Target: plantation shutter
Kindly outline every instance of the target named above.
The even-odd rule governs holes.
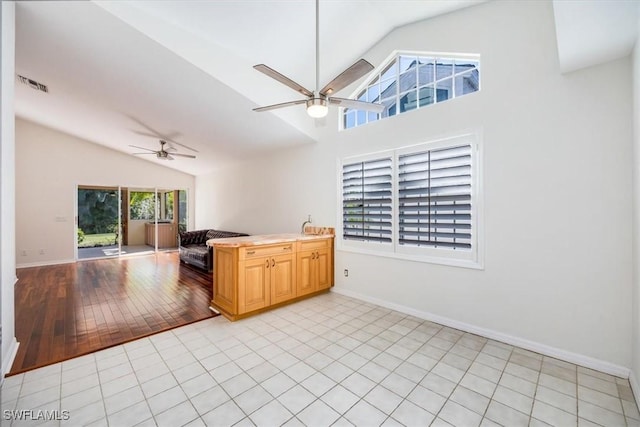
[[[398,156],[398,200],[399,244],[411,246],[444,247],[460,250],[471,250],[471,158],[472,150],[471,145],[458,146],[407,154]]]
[[[386,242],[392,242],[392,158],[379,159],[348,164],[343,165],[342,188],[343,208],[343,238],[352,240]]]

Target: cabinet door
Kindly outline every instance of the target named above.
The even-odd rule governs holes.
[[[331,254],[329,249],[324,249],[316,251],[316,259],[314,260],[317,267],[316,271],[317,279],[317,290],[328,289],[331,285],[332,281]]]
[[[238,313],[241,314],[266,307],[270,304],[269,279],[270,281],[270,259],[265,258],[242,261],[239,265],[238,300]]]
[[[271,295],[271,304],[276,304],[294,298],[296,295],[295,282],[296,284],[295,276],[296,272],[295,265],[295,260],[294,255],[290,254],[286,255],[275,256],[271,258],[271,279],[270,283]]]
[[[231,314],[236,314],[235,300],[236,302],[235,293],[236,283],[234,275],[234,269],[236,265],[234,257],[234,251],[229,249],[215,249],[215,263],[213,287],[213,301],[217,306]]]
[[[297,256],[297,278],[296,295],[299,296],[305,295],[314,292],[316,289],[316,266],[315,251],[307,251],[305,252],[299,252]]]

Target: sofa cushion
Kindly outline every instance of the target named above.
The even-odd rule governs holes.
[[[182,255],[183,255],[190,259],[193,259],[206,264],[209,251],[206,245],[196,244],[190,244],[183,247],[188,250],[182,251]]]

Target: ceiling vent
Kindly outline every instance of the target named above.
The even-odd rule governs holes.
[[[28,78],[21,75],[17,75],[21,83],[26,85],[36,90],[42,91],[43,92],[48,93],[48,89],[47,86],[34,80]]]

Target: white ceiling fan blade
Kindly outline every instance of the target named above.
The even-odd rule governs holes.
[[[169,141],[174,138],[177,138],[181,136],[181,132],[174,131],[164,134],[155,129],[141,120],[131,115],[125,115],[130,119],[144,128],[149,132],[146,132],[134,130],[132,132],[145,136],[153,137],[155,139],[163,139]]]
[[[140,153],[130,153],[133,155],[147,155],[154,154],[155,156],[156,152],[144,152]]]
[[[163,158],[170,161],[174,160],[174,156],[173,158],[172,155],[167,154],[166,157]]]
[[[313,92],[310,91],[294,81],[264,64],[259,64],[252,67],[255,69],[287,86],[300,93],[308,97],[313,96]]]
[[[168,156],[175,156],[189,158],[196,158],[196,156],[192,155],[176,153],[172,153]]]
[[[385,110],[385,106],[381,104],[359,101],[350,99],[331,97],[333,98],[329,98],[329,103],[338,105],[342,107],[354,109],[359,110],[364,110],[373,112],[377,113],[381,113]]]
[[[169,143],[177,145],[189,150],[197,153],[199,151],[197,150],[192,148],[182,143],[169,139],[162,139],[160,140],[161,146],[163,141],[165,142],[165,144]],[[175,150],[176,149],[172,147],[169,149],[171,149]]]
[[[307,100],[295,100],[297,101],[292,101],[276,104],[271,105],[262,107],[254,108],[253,111],[260,112],[262,112],[285,107],[301,104],[303,104],[307,102]]]
[[[190,151],[198,153],[199,151],[182,143],[180,143],[176,141],[170,139],[166,139],[166,141],[184,148],[190,150]]]
[[[328,96],[339,91],[374,69],[373,65],[364,59],[360,59],[327,84],[320,92],[321,95]]]
[[[198,152],[198,150],[192,148],[184,144],[178,142],[164,135],[133,130],[133,132],[139,135],[151,137],[155,139],[163,140],[169,143],[177,145],[194,152]],[[175,135],[179,136],[181,134],[177,132],[172,132],[171,135]]]
[[[128,145],[131,147],[144,150],[154,153],[158,150],[154,150],[143,147],[132,145]]]
[[[132,130],[133,133],[143,136],[151,137],[155,139],[164,139],[169,140],[168,136],[157,134],[156,133],[140,131],[136,130]],[[171,134],[177,134],[175,132]]]
[[[146,132],[139,131],[135,130],[132,130],[133,133],[143,136],[147,136],[157,138],[155,137],[160,138],[160,136],[157,136],[153,134]]]

